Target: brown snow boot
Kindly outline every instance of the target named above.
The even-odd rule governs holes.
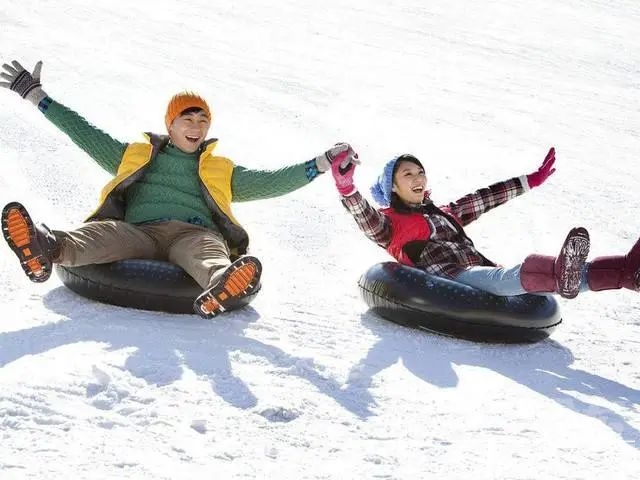
[[[2,233],[5,239],[18,258],[25,273],[32,282],[44,282],[50,277],[54,260],[59,256],[60,246],[52,231],[44,224],[35,225],[24,206],[17,202],[11,202],[3,208],[1,218]]]
[[[595,258],[588,266],[588,271],[587,276],[589,287],[592,291],[596,291],[625,288],[635,291],[640,291],[640,238],[627,254],[623,256],[605,256]]]
[[[246,255],[239,258],[226,268],[216,285],[204,291],[194,302],[194,311],[204,318],[212,318],[221,313],[246,305],[248,298],[256,294],[261,289],[260,279],[262,267],[260,261],[255,257]]]
[[[535,254],[527,257],[523,263],[520,272],[520,280],[523,287],[527,292],[534,293],[544,292],[557,293],[564,298],[575,298],[579,292],[583,271],[589,251],[590,239],[587,230],[582,227],[578,227],[571,230],[565,240],[558,256],[554,257]]]

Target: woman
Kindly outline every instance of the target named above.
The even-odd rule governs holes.
[[[555,149],[551,148],[537,172],[497,183],[465,196],[444,206],[437,207],[431,199],[424,168],[415,156],[404,154],[389,161],[371,190],[373,197],[383,208],[375,210],[354,186],[353,179],[356,163],[343,161],[351,152],[341,153],[332,165],[332,172],[343,203],[365,235],[389,252],[398,262],[502,296],[530,293],[557,293],[565,298],[575,298],[580,291],[593,291],[626,288],[636,291],[640,290],[640,239],[635,244],[627,255],[602,257],[587,262],[590,243],[588,232],[581,226],[570,231],[557,257],[535,254],[527,256],[522,263],[509,268],[497,265],[479,252],[463,228],[489,210],[544,183],[555,171]],[[339,168],[348,163],[348,169]]]

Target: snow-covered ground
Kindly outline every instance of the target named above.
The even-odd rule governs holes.
[[[389,257],[361,235],[338,201],[331,177],[325,176],[301,190],[276,199],[236,205],[235,211],[252,235],[252,252],[264,262],[263,290],[251,307],[210,322],[192,316],[142,312],[98,304],[72,294],[55,278],[40,286],[26,280],[8,247],[0,244],[0,479],[185,479],[189,478],[394,479],[636,479],[640,474],[640,296],[628,291],[588,293],[572,301],[560,300],[564,321],[549,340],[533,345],[482,345],[400,328],[369,313],[359,297],[357,278],[371,265]],[[350,141],[363,159],[355,180],[364,192],[390,156],[410,151],[425,162],[434,198],[443,203],[495,181],[534,171],[552,144],[557,150],[557,172],[545,185],[482,218],[468,230],[486,256],[508,265],[532,252],[555,254],[569,227],[582,224],[591,231],[593,255],[624,253],[640,234],[640,119],[640,5],[637,1],[413,0],[285,0],[271,5],[255,0],[224,2],[4,0],[0,7],[0,61],[21,60],[29,69],[42,58],[44,89],[123,142],[140,140],[142,130],[162,131],[165,102],[177,90],[194,89],[207,98],[215,114],[211,135],[220,138],[219,151],[248,168],[276,167],[312,158],[338,141]],[[29,104],[5,89],[0,92],[0,204],[17,199],[54,229],[74,228],[91,211],[108,176]]]

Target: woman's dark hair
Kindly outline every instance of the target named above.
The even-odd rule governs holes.
[[[420,161],[414,156],[410,154],[404,154],[397,157],[392,173],[392,181],[399,166],[401,162],[408,162],[412,163],[416,165],[424,170],[424,168]],[[403,212],[408,212],[413,210],[405,204],[398,196],[394,191],[391,194],[390,208],[391,207],[398,211]]]

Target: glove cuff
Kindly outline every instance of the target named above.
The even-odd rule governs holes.
[[[349,197],[353,195],[353,194],[357,192],[357,187],[356,189],[355,185],[351,184],[352,185],[342,186],[337,186],[337,189],[339,193],[342,197]]]
[[[47,95],[38,83],[32,88],[23,94],[23,98],[28,99],[34,106],[38,107],[41,101],[45,99]]]
[[[331,164],[329,160],[326,155],[321,155],[317,157],[316,156],[315,160],[317,168],[320,173],[323,173],[331,169]]]

